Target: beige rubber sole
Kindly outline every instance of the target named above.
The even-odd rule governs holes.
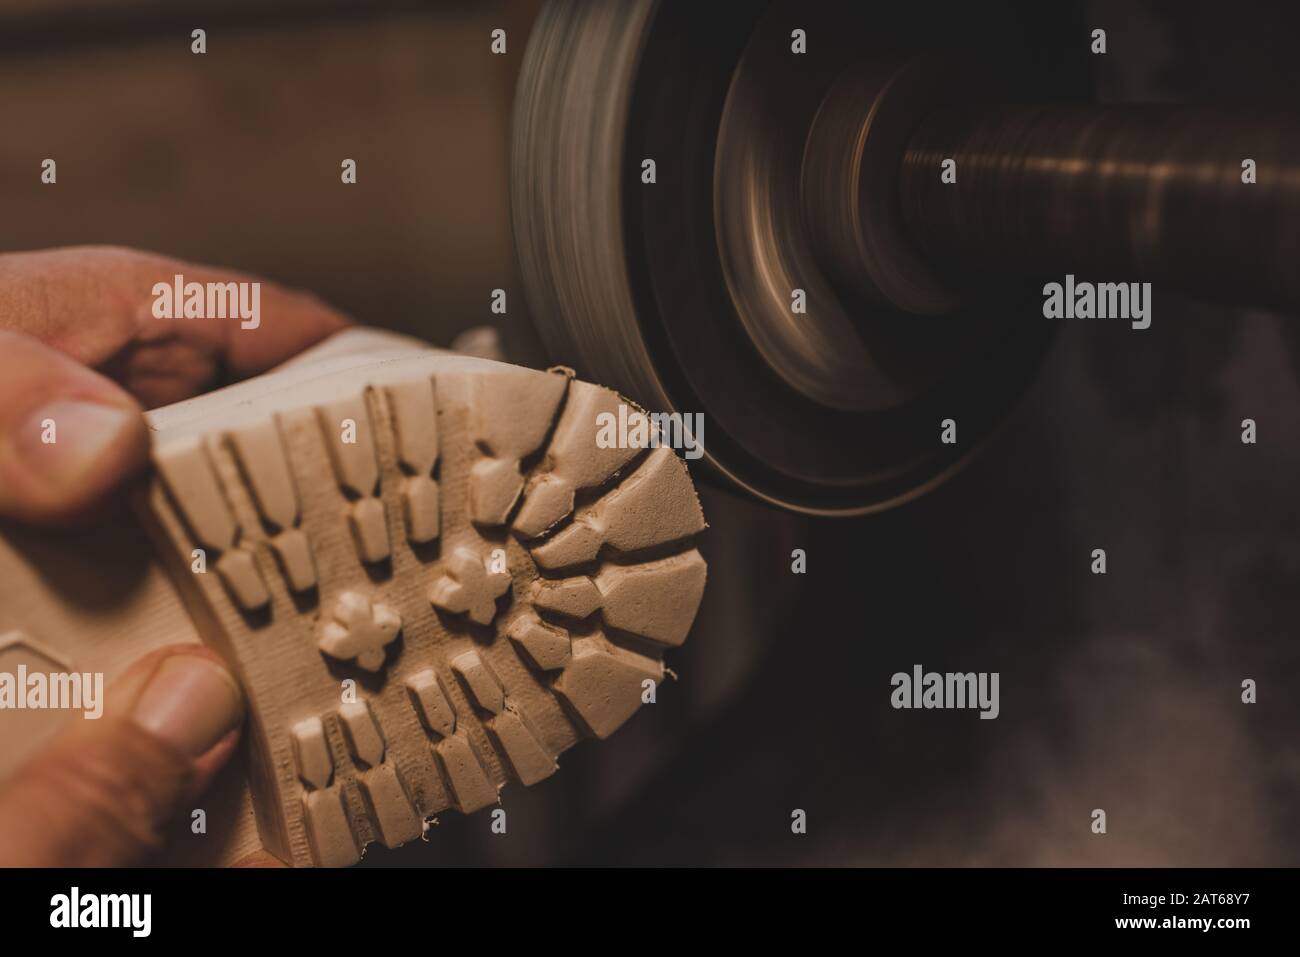
[[[347,865],[374,840],[392,848],[422,835],[427,819],[449,808],[469,813],[494,804],[506,782],[535,783],[555,773],[558,755],[584,737],[606,737],[648,700],[664,674],[663,652],[683,642],[701,600],[707,569],[688,540],[706,525],[684,462],[669,449],[598,448],[597,414],[618,411],[620,396],[559,371],[537,372],[487,360],[369,342],[355,332],[269,375],[151,413],[157,475],[148,492],[148,522],[201,636],[230,660],[250,700],[251,788],[262,845],[292,865]]]
[[[205,798],[206,832],[180,821],[161,857],[168,862],[237,863],[262,848],[295,865],[354,863],[372,841],[395,847],[422,834],[429,819],[447,809],[469,812],[494,804],[506,782],[536,783],[554,773],[558,756],[581,738],[608,736],[648,699],[664,674],[663,653],[684,640],[701,600],[706,566],[689,541],[705,524],[683,461],[667,449],[598,448],[596,415],[618,410],[619,396],[558,371],[543,372],[442,352],[393,334],[354,330],[334,337],[268,375],[148,414],[156,466],[133,515],[116,513],[106,525],[67,534],[0,524],[0,671],[103,673],[108,684],[139,657],[167,643],[203,640],[226,656],[249,697],[248,782],[229,774]],[[6,710],[0,713],[0,778],[12,772],[66,722],[82,720],[76,710]]]

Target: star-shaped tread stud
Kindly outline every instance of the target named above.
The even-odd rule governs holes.
[[[467,612],[474,622],[485,625],[492,621],[496,613],[496,599],[507,591],[511,584],[511,575],[507,569],[496,567],[493,559],[479,554],[469,547],[461,546],[454,549],[447,560],[444,573],[431,586],[428,597],[431,604],[448,612],[457,614]]]
[[[372,604],[371,600],[359,592],[347,591],[340,595],[334,607],[332,620],[326,623],[320,633],[319,648],[327,656],[342,661],[355,660],[356,666],[375,673],[383,666],[387,645],[394,641],[401,629],[401,617],[394,611],[384,604]]]

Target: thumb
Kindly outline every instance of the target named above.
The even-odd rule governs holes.
[[[148,450],[148,433],[138,403],[115,383],[34,339],[0,329],[0,514],[35,523],[62,523],[76,519],[105,498],[115,487],[144,466]]]
[[[243,699],[235,680],[212,652],[199,645],[176,645],[156,651],[137,662],[107,690],[103,716],[96,720],[79,720],[64,730],[15,773],[0,794],[0,866],[116,866],[133,863],[161,844],[165,826],[182,804],[202,789],[234,750],[243,713]]]

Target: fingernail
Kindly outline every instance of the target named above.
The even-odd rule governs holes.
[[[179,653],[164,659],[143,690],[135,706],[134,720],[149,732],[173,745],[193,758],[203,755],[240,724],[243,710],[242,696],[232,676],[224,668],[207,658]]]
[[[13,439],[14,448],[24,465],[56,488],[67,488],[77,484],[99,462],[106,451],[121,439],[124,432],[135,427],[136,411],[126,408],[87,401],[67,399],[54,401],[42,407],[24,419]]]

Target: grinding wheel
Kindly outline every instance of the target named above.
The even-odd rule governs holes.
[[[964,313],[899,324],[890,307],[844,298],[810,257],[799,217],[772,223],[772,229],[801,239],[769,254],[792,256],[803,269],[747,302],[737,289],[756,289],[722,253],[732,208],[754,166],[771,161],[772,193],[748,199],[768,200],[766,212],[781,216],[778,193],[799,190],[799,154],[818,103],[849,52],[820,55],[812,76],[797,61],[778,74],[759,50],[789,51],[791,23],[821,39],[839,34],[835,11],[800,12],[791,4],[668,4],[637,2],[559,2],[547,5],[534,28],[521,76],[515,116],[512,167],[514,221],[520,264],[530,308],[553,358],[610,383],[651,410],[705,413],[705,460],[715,473],[767,502],[798,511],[829,515],[862,513],[896,504],[941,481],[1000,423],[1021,392],[1051,337],[1042,323],[1008,321],[1015,311],[988,302],[975,307],[986,321],[975,324]],[[802,82],[784,98],[780,127],[767,123],[756,102],[794,76]],[[963,440],[957,447],[939,443],[940,420],[960,414]],[[797,286],[808,294],[807,315],[790,314],[790,291]],[[656,159],[657,183],[641,183],[641,158]],[[767,323],[763,311],[783,310],[787,323]],[[724,119],[730,148],[718,150]]]
[[[527,301],[551,356],[655,411],[704,414],[704,458],[714,475],[770,504],[820,516],[863,514],[905,502],[951,475],[1006,419],[1039,365],[1057,327],[1042,313],[1042,277],[1096,266],[1243,301],[1300,299],[1291,267],[1300,184],[1294,123],[1276,117],[1246,120],[1245,137],[1281,174],[1247,197],[1231,190],[1241,162],[1216,132],[1240,124],[1230,115],[1081,107],[1087,92],[1040,61],[1027,73],[990,65],[1032,58],[991,54],[997,36],[1008,50],[1032,50],[1025,7],[975,13],[788,2],[692,4],[670,0],[553,0],[538,18],[521,73],[515,109],[511,170],[514,230]],[[940,163],[954,156],[964,172],[961,188],[940,183]],[[946,419],[960,422],[959,442],[939,440]],[[1049,106],[1006,108],[995,104],[1045,99]],[[979,64],[957,59],[965,49],[983,51]],[[642,181],[643,161],[655,163],[654,182]],[[803,31],[808,52],[794,50],[795,31]]]

